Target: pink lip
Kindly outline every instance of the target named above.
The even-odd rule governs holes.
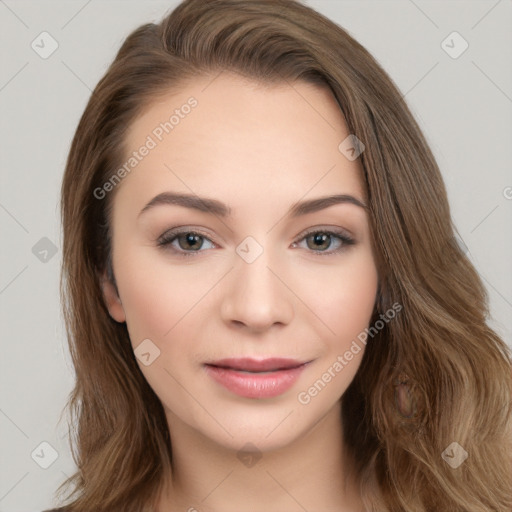
[[[205,364],[206,371],[214,380],[230,391],[240,396],[248,398],[269,398],[281,395],[293,386],[308,363],[285,358],[271,358],[263,360],[257,360],[249,358],[229,359],[220,360]]]

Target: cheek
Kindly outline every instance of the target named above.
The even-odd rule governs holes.
[[[132,344],[136,346],[146,338],[153,339],[159,345],[178,334],[193,316],[200,324],[208,323],[208,312],[204,308],[211,308],[211,302],[205,299],[209,291],[215,288],[215,296],[222,302],[222,290],[227,283],[218,283],[225,270],[225,265],[211,261],[207,264],[182,262],[172,264],[161,254],[155,256],[154,248],[126,244],[118,254],[130,255],[115,262],[116,276]],[[321,256],[286,261],[281,268],[278,264],[273,270],[286,284],[281,291],[282,298],[293,304],[296,324],[309,324],[324,345],[341,349],[366,328],[373,311],[377,289],[378,277],[371,250],[360,248],[335,257]],[[189,329],[189,336],[193,334]],[[232,289],[229,285],[226,290]]]
[[[367,327],[374,309],[378,285],[378,277],[372,254],[368,251],[356,251],[341,258],[339,264],[334,265],[306,265],[300,272],[296,282],[297,295],[301,297],[306,305],[316,314],[316,324],[323,326],[321,332],[325,334],[324,338],[330,345],[335,344],[343,347],[348,341],[349,346],[351,340]]]
[[[131,257],[119,263],[116,277],[123,306],[126,316],[126,321],[132,344],[135,346],[146,338],[153,339],[159,344],[166,340],[167,335],[171,336],[174,331],[180,327],[181,321],[200,299],[207,289],[210,279],[193,279],[192,266],[183,268],[168,265],[148,256],[144,251],[133,251]]]
[[[316,324],[323,326],[317,331],[319,340],[322,346],[319,350],[321,357],[313,363],[310,376],[298,393],[297,400],[314,416],[322,415],[324,410],[334,405],[344,393],[354,378],[362,361],[366,346],[365,337],[374,308],[378,284],[378,274],[371,254],[358,252],[353,258],[347,258],[344,265],[325,267],[321,270],[317,267],[312,273],[311,278],[304,280],[301,292],[304,297],[308,297],[308,305],[318,316]],[[317,278],[315,287],[313,278]]]

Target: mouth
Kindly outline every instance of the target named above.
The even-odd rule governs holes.
[[[284,393],[292,387],[298,379],[305,368],[311,361],[304,362],[287,358],[270,358],[259,360],[248,358],[231,358],[205,363],[204,367],[208,375],[219,384],[232,393],[247,398],[270,398],[278,396]]]
[[[306,363],[287,358],[270,358],[259,360],[248,358],[229,358],[227,359],[223,359],[209,363],[206,363],[207,365],[230,370],[234,370],[251,373],[258,373],[273,372],[283,370],[287,370],[299,367]]]

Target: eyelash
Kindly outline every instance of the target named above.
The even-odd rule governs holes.
[[[209,241],[214,244],[205,234],[195,230],[188,229],[176,228],[166,232],[157,239],[157,246],[165,250],[170,250],[180,256],[186,257],[195,256],[199,253],[204,251],[200,249],[195,251],[190,251],[178,250],[170,245],[182,234],[189,234],[196,235]],[[325,251],[319,251],[311,250],[312,253],[318,256],[325,256],[339,253],[346,249],[350,246],[355,244],[355,240],[351,237],[343,230],[326,230],[314,229],[305,233],[293,243],[294,245],[306,239],[312,235],[318,234],[322,234],[338,238],[341,242],[341,246],[337,249]]]

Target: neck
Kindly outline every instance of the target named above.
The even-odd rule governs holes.
[[[344,447],[339,403],[306,434],[287,445],[278,449],[261,453],[245,454],[220,446],[180,421],[167,411],[173,449],[172,473],[160,498],[157,512],[173,512],[177,510],[204,512],[271,512],[315,510],[335,510],[339,512],[359,512],[362,508],[349,458]]]

